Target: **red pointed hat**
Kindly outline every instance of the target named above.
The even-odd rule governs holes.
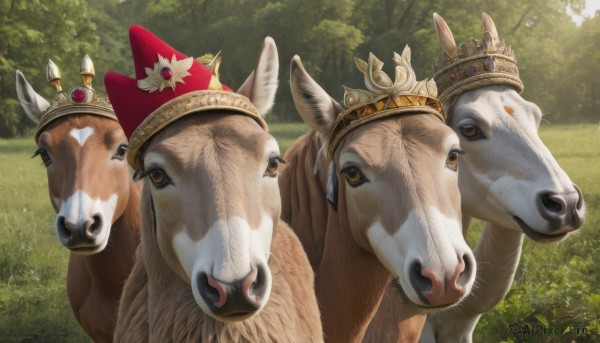
[[[169,124],[188,114],[210,110],[226,109],[251,116],[266,130],[267,126],[257,109],[245,96],[235,93],[228,87],[221,84],[216,75],[196,59],[184,55],[141,26],[135,25],[129,28],[129,35],[136,75],[136,79],[111,71],[107,72],[104,78],[106,90],[115,112],[124,131],[129,140],[128,162],[136,170],[143,169],[140,149],[145,142]]]

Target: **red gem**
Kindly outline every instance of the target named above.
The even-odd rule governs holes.
[[[458,76],[456,72],[452,72],[451,74],[450,72],[449,78],[451,82],[455,82],[458,78]]]
[[[80,88],[75,88],[71,93],[71,98],[72,102],[79,103],[81,103],[85,101],[87,96],[86,92],[84,89]]]
[[[477,68],[474,66],[472,65],[468,67],[467,71],[468,75],[473,75],[477,72]]]
[[[165,80],[169,80],[172,78],[173,74],[172,70],[169,68],[166,67],[162,69],[161,68],[160,73],[161,77]]]

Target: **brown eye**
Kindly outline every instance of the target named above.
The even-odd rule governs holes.
[[[349,185],[353,187],[356,187],[362,184],[367,181],[368,181],[365,177],[364,175],[359,168],[354,166],[350,166],[345,168],[341,171],[344,175]]]
[[[155,167],[155,168],[150,169],[146,174],[157,189],[159,189],[163,188],[169,184],[172,184],[172,182],[168,175],[166,173],[162,168]]]
[[[447,167],[455,171],[457,170],[459,158],[461,154],[462,155],[465,152],[459,149],[452,149],[449,153],[447,158],[447,162],[446,163]]]
[[[279,156],[270,157],[266,169],[263,175],[265,176],[274,177],[277,175],[278,169],[280,163],[285,163],[285,160]]]
[[[121,143],[123,144],[120,144],[112,158],[112,159],[123,160],[127,151],[128,145],[125,143]]]
[[[473,125],[466,125],[461,128],[461,132],[462,132],[464,136],[469,137],[474,137],[477,133],[477,128]]]
[[[44,166],[48,167],[52,162],[47,151],[44,148],[40,147],[35,151],[35,152],[33,156],[32,157],[40,156],[43,162]]]
[[[467,124],[465,125],[464,125],[459,128],[463,136],[467,138],[468,140],[472,141],[476,140],[485,139],[486,137],[485,135],[479,127],[473,124]]]

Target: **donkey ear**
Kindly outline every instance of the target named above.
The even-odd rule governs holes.
[[[277,48],[275,42],[271,37],[266,37],[261,51],[259,57],[256,67],[250,75],[238,90],[237,93],[244,95],[249,98],[251,102],[255,105],[261,115],[264,116],[273,107],[276,92],[278,85],[278,75],[279,65]]]
[[[40,95],[35,92],[31,85],[30,85],[21,71],[17,70],[16,73],[16,87],[19,100],[27,116],[36,123],[38,123],[43,112],[50,106],[49,102]]]
[[[440,15],[436,13],[433,13],[433,18],[434,24],[438,38],[441,44],[443,51],[447,53],[451,57],[457,57],[457,49],[454,37],[450,29],[446,23]]]
[[[483,31],[484,35],[484,39],[486,39],[486,43],[491,43],[491,46],[496,47],[500,42],[500,40],[497,32],[496,27],[491,17],[487,13],[483,12],[482,15]]]
[[[342,107],[323,90],[311,77],[306,71],[303,66],[300,57],[296,55],[291,59],[290,82],[291,90],[294,102],[297,109],[304,122],[312,128],[320,133],[322,137],[328,139],[330,130],[334,123],[338,113],[342,112]]]

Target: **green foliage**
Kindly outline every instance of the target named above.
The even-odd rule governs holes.
[[[458,43],[469,43],[472,38],[480,39],[482,35],[480,13],[485,10],[494,18],[501,38],[506,40],[515,50],[519,60],[520,73],[525,85],[524,97],[540,105],[548,120],[564,122],[599,122],[600,114],[594,110],[600,106],[600,79],[588,76],[600,74],[600,16],[586,20],[581,27],[576,27],[566,11],[568,6],[576,13],[582,9],[585,0],[465,0],[311,0],[307,1],[285,0],[153,0],[109,0],[103,1],[81,0],[0,0],[0,137],[22,136],[34,124],[23,119],[24,113],[12,100],[16,98],[14,75],[15,69],[21,69],[37,91],[50,99],[52,92],[46,85],[44,72],[47,58],[52,58],[63,71],[65,90],[79,82],[77,68],[84,52],[88,52],[94,61],[98,73],[94,88],[103,91],[101,79],[104,72],[110,69],[133,76],[133,67],[127,36],[127,26],[136,23],[144,25],[177,49],[195,57],[208,53],[223,52],[222,81],[235,89],[241,85],[254,66],[263,38],[269,34],[277,42],[280,58],[280,84],[271,121],[299,121],[289,90],[289,60],[298,53],[310,74],[335,99],[341,100],[343,95],[342,84],[352,87],[362,87],[362,76],[354,69],[353,56],[365,59],[371,51],[381,58],[390,73],[392,51],[401,52],[407,43],[412,49],[412,63],[419,79],[431,76],[432,68],[441,54],[431,17],[434,11],[440,13],[448,22]]]
[[[54,212],[49,202],[45,169],[38,158],[32,159],[31,155],[35,149],[33,139],[0,140],[0,173],[6,176],[0,184],[0,342],[84,342],[89,340],[79,327],[71,311],[66,294],[66,271],[68,252],[57,242],[53,230]]]

